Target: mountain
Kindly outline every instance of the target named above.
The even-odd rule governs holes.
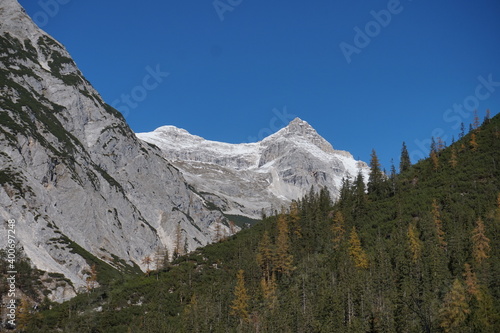
[[[286,127],[257,143],[233,144],[210,141],[173,126],[163,126],[150,133],[137,133],[138,138],[157,146],[162,150],[163,156],[180,170],[188,182],[198,189],[205,199],[213,203],[229,215],[243,215],[253,218],[259,218],[263,210],[268,214],[289,205],[291,201],[303,197],[312,187],[317,190],[326,186],[334,199],[338,198],[343,178],[355,178],[360,171],[368,179],[369,169],[365,162],[357,161],[346,151],[336,150],[305,121],[296,118]]]
[[[51,298],[61,300],[75,295],[74,291],[84,287],[92,265],[97,264],[101,270],[146,270],[147,264],[142,260],[148,256],[152,257],[159,248],[166,248],[172,253],[175,247],[189,250],[213,242],[216,232],[232,233],[236,228],[229,228],[227,219],[197,194],[186,182],[181,173],[164,158],[160,150],[137,139],[120,113],[107,105],[82,74],[63,46],[36,26],[16,0],[1,0],[0,12],[0,215],[4,221],[14,219],[17,245],[39,270],[63,274],[70,280],[75,288],[67,287],[52,291]],[[7,237],[1,237],[0,248],[7,248]]]
[[[303,196],[312,188],[328,187],[333,197],[337,198],[343,177],[355,177],[360,170],[367,180],[368,169],[365,163],[354,160],[348,152],[336,150],[305,121],[296,118],[285,128],[259,142],[239,145],[208,141],[171,126],[164,126],[151,133],[134,134],[120,113],[105,103],[99,94],[84,77],[64,47],[34,24],[16,0],[4,0],[0,8],[0,214],[4,220],[15,220],[17,246],[37,269],[66,277],[71,282],[52,288],[49,298],[60,301],[71,297],[86,286],[93,264],[102,272],[137,272],[148,269],[147,257],[191,251],[240,230],[230,222],[236,214],[259,219],[262,212],[270,213]],[[6,248],[8,239],[1,238],[0,248]],[[100,283],[110,283],[109,279],[100,276]]]
[[[33,315],[29,328],[37,332],[157,332],[420,332],[461,332],[500,333],[500,115],[496,115],[449,146],[436,148],[431,157],[420,161],[399,173],[373,181],[368,192],[360,191],[357,183],[345,184],[339,201],[331,202],[327,192],[309,193],[298,201],[294,210],[269,217],[225,240],[206,246],[179,258],[158,271],[93,291]]]

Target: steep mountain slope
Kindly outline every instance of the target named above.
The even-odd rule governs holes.
[[[177,169],[162,157],[159,150],[138,140],[118,112],[103,102],[99,95],[85,79],[63,46],[38,28],[26,14],[16,0],[3,0],[0,5],[0,213],[3,220],[15,219],[18,245],[39,269],[62,273],[72,281],[77,288],[84,285],[91,263],[104,261],[116,267],[125,265],[146,267],[142,262],[144,257],[153,255],[158,247],[166,247],[172,252],[177,237],[188,242],[183,246],[192,249],[211,242],[217,224],[229,234],[225,218],[218,210],[208,209],[203,199],[193,192]],[[1,237],[0,248],[6,248],[7,237]]]
[[[268,218],[224,241],[204,247],[175,261],[159,272],[78,297],[43,313],[31,323],[40,332],[87,332],[91,330],[109,332],[213,332],[474,332],[496,333],[500,331],[500,169],[500,114],[449,147],[436,150],[434,157],[419,161],[401,174],[380,179],[371,192],[360,191],[357,184],[343,186],[341,199],[332,205],[325,191],[304,197],[289,213]],[[243,269],[243,281],[236,278]]]
[[[173,126],[163,126],[150,133],[138,133],[138,137],[161,148],[166,159],[170,160],[182,172],[186,179],[198,189],[203,192],[203,196],[220,207],[228,214],[239,214],[257,218],[263,209],[268,213],[288,205],[292,200],[299,199],[309,191],[311,186],[317,189],[324,187],[328,188],[334,198],[338,197],[343,178],[355,178],[360,171],[368,179],[369,167],[363,162],[354,160],[351,154],[344,151],[336,150],[305,121],[296,118],[285,128],[257,143],[232,144],[210,141]]]

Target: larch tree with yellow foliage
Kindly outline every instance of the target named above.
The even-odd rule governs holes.
[[[345,232],[345,220],[343,215],[341,211],[336,211],[333,218],[333,223],[331,228],[333,233],[333,244],[334,248],[338,248],[340,244],[344,238]]]
[[[464,266],[464,271],[463,276],[465,279],[466,290],[468,294],[477,298],[480,298],[479,288],[478,284],[478,280],[476,275],[472,270],[472,268],[470,264],[466,263]]]
[[[470,142],[469,144],[472,151],[477,151],[479,144],[478,145],[476,135],[475,133],[471,133]]]
[[[268,280],[267,280],[263,277],[260,282],[260,285],[262,294],[264,301],[265,306],[269,309],[271,310],[275,308],[277,304],[278,299],[277,296],[277,284],[275,275],[274,272]]]
[[[486,235],[484,223],[482,219],[478,218],[476,222],[476,226],[472,233],[473,253],[473,257],[476,263],[479,265],[486,259],[489,258],[490,246],[490,239]]]
[[[94,263],[91,267],[90,275],[86,278],[86,287],[88,292],[90,292],[94,290],[97,284],[97,271],[96,266]]]
[[[432,203],[432,213],[436,234],[438,241],[439,244],[442,249],[446,250],[447,246],[447,242],[445,240],[444,235],[445,237],[445,233],[443,230],[443,226],[440,214],[440,209],[436,199],[434,199]]]
[[[449,161],[450,165],[452,168],[456,168],[458,164],[457,150],[456,149],[454,145],[451,149],[451,156]]]
[[[430,156],[430,158],[432,162],[434,171],[437,171],[439,168],[439,160],[438,155],[435,151],[431,151]]]
[[[470,312],[469,305],[466,298],[466,292],[462,283],[459,279],[455,279],[449,292],[445,295],[443,303],[439,313],[440,317],[440,326],[443,328],[444,332],[455,332],[465,321]]]
[[[415,225],[413,224],[409,224],[408,229],[407,235],[413,262],[417,263],[420,258],[421,258],[423,246],[421,241],[419,238],[418,231]]]
[[[355,227],[353,227],[350,234],[349,243],[349,253],[354,262],[355,267],[365,269],[369,267],[368,257],[367,256],[361,245],[361,242]]]
[[[289,252],[291,252],[291,248],[289,236],[288,222],[284,214],[279,214],[277,222],[278,235],[276,241],[276,247],[274,264],[276,272],[287,275],[291,273],[294,269],[293,264],[293,255]]]
[[[240,269],[237,274],[237,279],[236,286],[234,292],[234,300],[232,301],[230,314],[235,316],[240,319],[240,325],[244,322],[248,322],[249,320],[248,302],[250,298],[246,289],[244,279],[244,270]]]

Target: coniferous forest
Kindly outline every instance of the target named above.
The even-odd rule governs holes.
[[[404,143],[398,168],[393,165],[389,174],[384,173],[374,150],[370,161],[371,173],[367,180],[360,175],[354,179],[344,179],[339,201],[333,202],[327,190],[313,189],[304,197],[238,234],[196,251],[161,263],[161,269],[142,275],[126,275],[101,281],[100,286],[59,305],[47,303],[27,315],[23,324],[25,332],[246,332],[500,332],[500,116],[486,117],[482,125],[475,124],[467,134],[462,133],[456,142],[446,145],[437,138],[433,141],[429,158],[412,164]],[[102,277],[97,265],[95,277],[98,281]]]

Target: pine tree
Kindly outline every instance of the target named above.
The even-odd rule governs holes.
[[[165,269],[168,265],[169,261],[168,254],[168,250],[166,250],[166,248],[162,246],[158,246],[155,252],[153,259],[155,267],[157,280],[159,279],[159,275],[161,270]]]
[[[371,154],[370,167],[370,173],[368,183],[368,192],[370,193],[381,194],[381,189],[383,181],[383,174],[381,170],[381,165],[378,158],[375,150],[373,149]]]
[[[488,110],[487,108],[486,113],[483,123],[486,124],[490,122],[491,120],[491,113],[489,109]]]
[[[490,239],[486,236],[484,223],[481,218],[478,218],[477,222],[472,234],[473,251],[473,257],[476,263],[479,265],[486,259],[489,258],[490,246]]]
[[[28,299],[26,298],[21,298],[21,302],[19,307],[17,308],[16,325],[16,332],[23,332],[26,330],[32,316],[30,312],[31,305]]]
[[[500,193],[498,193],[497,198],[496,205],[497,205],[495,213],[495,220],[498,222],[500,222]]]
[[[342,185],[340,190],[339,201],[339,202],[344,203],[349,202],[350,197],[351,199],[352,192],[351,183],[348,176],[348,178],[342,178]]]
[[[437,147],[436,142],[434,137],[431,137],[430,152],[430,153],[435,152],[433,153],[437,153]]]
[[[365,208],[366,194],[366,190],[364,178],[362,173],[359,171],[354,184],[355,206],[355,212],[356,214],[360,214],[363,210]]]
[[[290,212],[288,217],[289,221],[289,225],[291,233],[297,238],[301,238],[302,236],[302,232],[300,222],[300,217],[299,206],[297,202],[298,201],[293,200],[290,206]]]
[[[434,199],[432,203],[432,213],[436,234],[440,247],[446,250],[447,244],[447,243],[444,238],[445,234],[443,230],[442,222],[440,214],[440,209],[436,199]]]
[[[390,191],[391,195],[395,195],[396,193],[397,187],[397,183],[396,179],[397,175],[396,169],[392,159],[391,160],[391,165],[390,178],[389,176],[390,182]]]
[[[237,278],[236,286],[234,292],[234,300],[232,301],[230,314],[235,316],[240,319],[240,325],[244,322],[249,322],[248,302],[250,298],[246,289],[244,279],[244,270],[240,269],[237,274],[236,278]]]
[[[267,281],[269,281],[271,276],[273,264],[273,259],[274,255],[271,241],[269,235],[267,231],[265,231],[258,246],[256,259],[258,264],[262,271],[263,278]]]
[[[353,227],[350,234],[349,245],[349,253],[354,262],[355,267],[365,269],[369,267],[368,257],[367,256],[361,245],[361,242],[355,227]]]
[[[455,279],[452,287],[450,291],[445,295],[443,304],[440,310],[440,325],[445,332],[456,332],[457,328],[460,328],[467,318],[467,317],[470,312],[469,305],[466,299],[465,289],[459,279]]]
[[[158,246],[155,252],[154,259],[155,265],[155,269],[158,271],[165,268],[166,264],[166,261],[168,261],[168,254],[166,249],[162,246]]]
[[[331,206],[332,200],[330,194],[330,193],[327,187],[322,187],[319,192],[319,197],[318,208],[320,212],[327,212]]]
[[[479,286],[479,289],[477,299],[477,305],[474,309],[474,313],[472,315],[474,323],[475,332],[489,332],[494,333],[498,332],[498,328],[500,327],[500,315],[497,308],[495,306],[495,301],[491,294],[487,288],[483,286]]]
[[[465,126],[463,122],[461,124],[459,136],[459,139],[463,138],[465,135]]]
[[[400,164],[399,169],[400,169],[400,173],[402,173],[409,169],[411,165],[410,157],[406,146],[405,142],[403,142],[402,147],[400,160]]]
[[[480,119],[479,121],[478,111],[476,110],[474,110],[474,116],[472,126],[473,130],[475,130],[479,129],[480,125]]]
[[[198,298],[196,294],[193,294],[190,299],[188,304],[184,307],[183,316],[185,320],[186,329],[191,332],[200,332],[199,321],[199,315],[200,309]]]
[[[174,259],[183,254],[182,251],[183,251],[182,240],[182,230],[179,222],[176,227],[175,234],[174,250],[173,253]]]
[[[189,244],[187,234],[184,239],[183,246],[183,250],[182,254],[184,255],[189,253]]]

